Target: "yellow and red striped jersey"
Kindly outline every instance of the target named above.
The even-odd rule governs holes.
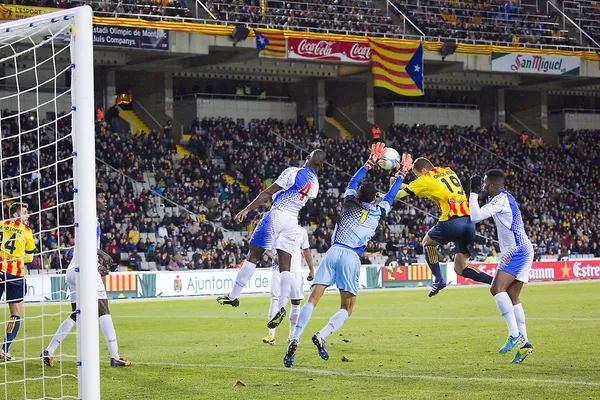
[[[18,220],[5,220],[0,226],[0,271],[15,276],[24,276],[24,264],[33,262],[33,254],[35,251],[35,243],[31,229]]]
[[[470,212],[468,200],[463,189],[459,178],[450,168],[444,167],[435,167],[432,170],[416,179],[408,185],[403,186],[396,198],[398,199],[411,195],[430,199],[436,202],[440,210],[441,215],[438,221],[443,222],[455,216],[469,216]]]

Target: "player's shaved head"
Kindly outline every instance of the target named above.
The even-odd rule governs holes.
[[[412,168],[413,173],[418,177],[422,175],[427,172],[431,171],[434,167],[434,165],[428,159],[423,157],[418,157],[414,162]]]
[[[494,169],[486,172],[486,178],[492,183],[497,184],[504,185],[505,179],[504,172],[498,169]]]
[[[358,189],[356,198],[361,202],[370,203],[374,202],[376,198],[377,191],[373,183],[365,182],[360,185]]]
[[[483,187],[484,192],[489,196],[495,196],[500,190],[504,189],[505,181],[505,176],[503,171],[498,169],[493,169],[488,171],[487,171],[484,178]]]
[[[316,172],[320,170],[324,166],[326,158],[326,155],[324,151],[320,149],[316,149],[310,153],[306,161],[305,166],[312,169]]]

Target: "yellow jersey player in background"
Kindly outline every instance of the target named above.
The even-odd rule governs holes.
[[[0,353],[0,359],[7,361],[14,360],[10,354],[9,349],[19,330],[23,304],[26,288],[24,275],[25,271],[25,264],[32,263],[35,250],[35,244],[31,230],[27,225],[29,218],[28,205],[24,203],[13,203],[9,208],[10,219],[2,222],[0,229],[0,298],[5,292],[11,315],[9,321],[6,325],[6,335]]]
[[[397,196],[397,200],[411,195],[430,199],[438,205],[441,215],[438,222],[431,228],[422,241],[426,260],[434,278],[428,297],[434,296],[447,285],[442,276],[439,263],[438,246],[453,242],[456,246],[456,253],[454,261],[455,272],[459,275],[483,283],[491,284],[492,277],[473,268],[468,266],[470,252],[475,240],[475,225],[471,222],[470,215],[469,203],[459,178],[449,167],[436,167],[427,159],[422,157],[415,160],[412,169],[417,178],[408,185],[404,186]]]

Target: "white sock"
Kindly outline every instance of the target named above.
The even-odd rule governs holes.
[[[296,324],[293,336],[293,340],[298,341],[303,331],[310,320],[314,308],[313,304],[307,301],[304,304],[299,314],[298,321]]]
[[[280,274],[280,292],[279,305],[279,309],[286,307],[287,300],[289,299],[289,296],[293,279],[293,274],[289,271],[281,271]]]
[[[235,283],[229,296],[230,299],[237,299],[241,293],[243,289],[252,276],[256,268],[256,264],[248,261],[249,260],[244,260],[240,269],[235,279]]]
[[[292,304],[290,310],[290,316],[289,321],[290,319],[290,336],[293,336],[296,324],[297,324],[300,312],[300,305],[296,305]]]
[[[70,316],[62,322],[50,343],[46,349],[52,356],[60,344],[65,338],[71,330],[75,327],[76,323]]]
[[[112,358],[119,359],[118,345],[117,341],[116,332],[113,323],[112,318],[110,314],[104,314],[99,319],[102,332],[106,340],[111,359]]]
[[[519,332],[523,335],[525,342],[528,342],[527,330],[526,329],[525,316],[523,308],[521,303],[518,304],[513,306],[513,309],[518,328]]]
[[[519,335],[519,331],[515,317],[512,302],[507,292],[500,292],[493,297],[499,310],[506,322],[510,336],[515,337]]]
[[[344,309],[341,309],[331,317],[328,323],[320,332],[320,336],[324,339],[332,333],[339,329],[345,322],[349,316],[348,311]]]
[[[275,315],[279,310],[278,306],[279,300],[278,296],[273,296],[275,295],[271,294],[271,298],[270,307],[268,315],[268,321],[270,321]],[[269,331],[269,335],[275,335],[275,328],[270,328]]]

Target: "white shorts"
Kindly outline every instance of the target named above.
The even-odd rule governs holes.
[[[503,271],[515,277],[515,279],[524,283],[528,283],[529,277],[529,273],[531,269],[534,257],[534,251],[532,245],[528,243],[528,245],[517,246],[509,249],[501,256],[498,269]]]
[[[78,272],[76,272],[76,267],[72,267],[67,270],[66,275],[66,285],[68,289],[70,294],[69,296],[71,303],[76,303],[76,298],[77,276]],[[97,295],[99,300],[107,299],[107,295],[105,287],[101,277],[99,273],[96,273],[97,277]]]
[[[293,278],[290,293],[290,300],[300,300],[304,299],[303,284],[303,277],[301,271],[291,271]],[[276,263],[273,263],[272,271],[271,286],[271,296],[279,298],[280,294],[280,274],[278,266]]]
[[[296,248],[300,247],[302,237],[302,233],[298,228],[298,218],[294,216],[284,213],[278,210],[269,210],[263,217],[258,224],[250,240],[250,244],[266,250],[271,249],[282,250],[290,254],[292,254]]]

